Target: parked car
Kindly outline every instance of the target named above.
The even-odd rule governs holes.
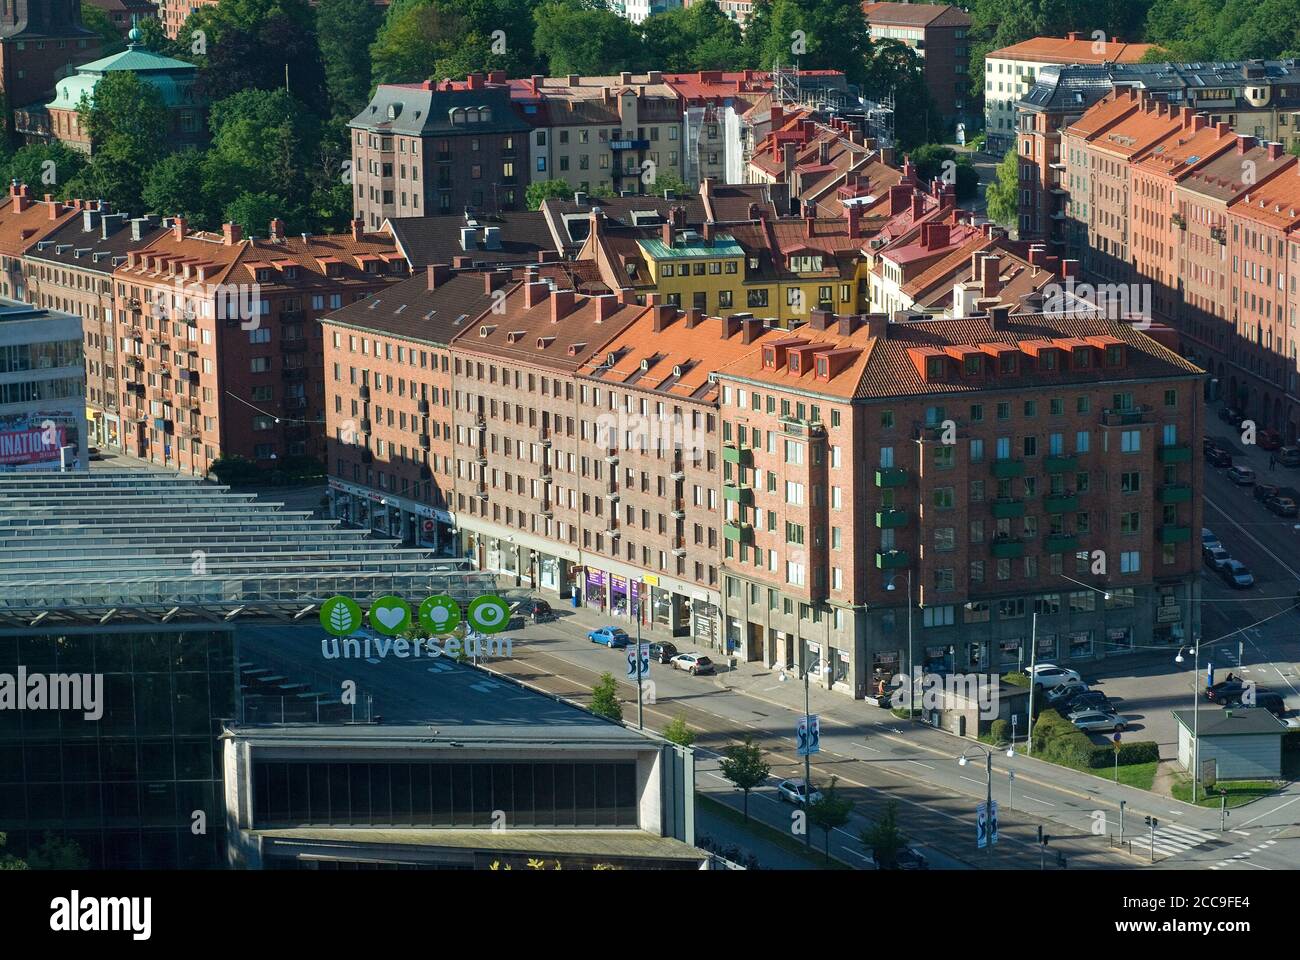
[[[1280,487],[1276,485],[1263,483],[1257,483],[1253,490],[1253,496],[1257,501],[1264,502],[1279,493]]]
[[[517,612],[531,619],[535,623],[548,622],[556,619],[556,614],[548,602],[538,598],[528,598],[522,602],[518,608]]]
[[[628,646],[632,641],[629,635],[620,628],[611,625],[602,627],[588,633],[588,638],[591,642],[605,645],[611,648],[620,648]]]
[[[1032,669],[1032,679],[1035,686],[1045,690],[1049,690],[1064,683],[1072,681],[1081,683],[1081,678],[1077,671],[1052,664],[1036,664]]]
[[[1231,467],[1233,464],[1232,457],[1225,451],[1218,447],[1211,447],[1205,451],[1205,459],[1211,466],[1218,467]]]
[[[715,673],[714,665],[709,657],[696,654],[678,654],[669,661],[675,668],[685,670],[692,675]]]
[[[1215,547],[1222,547],[1221,543],[1215,534],[1207,528],[1202,528],[1201,535],[1203,550]]]
[[[1296,467],[1300,466],[1300,446],[1283,446],[1277,453],[1277,460],[1279,464],[1285,467]]]
[[[1205,688],[1205,696],[1208,701],[1222,704],[1226,706],[1232,706],[1239,703],[1247,687],[1247,683],[1239,678],[1225,679]]]
[[[1219,410],[1219,418],[1226,423],[1228,423],[1238,429],[1245,418],[1237,409],[1229,406],[1225,406]]]
[[[1099,732],[1122,731],[1125,727],[1125,721],[1116,714],[1094,709],[1086,709],[1070,714],[1067,719],[1077,728],[1089,732]]]
[[[1235,466],[1235,465],[1226,470],[1226,475],[1231,482],[1240,486],[1248,486],[1253,485],[1256,481],[1256,475],[1252,468],[1245,466]]]
[[[652,661],[662,664],[667,664],[678,654],[678,650],[672,643],[664,642],[656,642],[649,645],[649,654]]]
[[[1247,589],[1255,585],[1253,575],[1245,565],[1239,561],[1230,558],[1218,568],[1219,574],[1226,584],[1235,589]]]
[[[822,796],[821,792],[814,787],[810,795],[804,779],[794,779],[782,780],[776,787],[778,797],[782,800],[802,807],[806,802],[815,803],[820,800]]]
[[[1088,685],[1082,681],[1067,681],[1052,688],[1046,692],[1046,700],[1049,705],[1054,706],[1062,705],[1069,702],[1073,698],[1089,690]]]
[[[88,448],[88,459],[91,461],[100,461],[104,459],[104,456],[101,450],[96,447],[92,446]]]
[[[1254,707],[1265,709],[1280,719],[1287,710],[1286,704],[1282,695],[1276,692],[1256,689]]]
[[[1256,444],[1262,449],[1268,451],[1274,451],[1279,449],[1283,446],[1281,434],[1277,431],[1272,429],[1264,429],[1259,431],[1256,436]]]
[[[1296,517],[1300,509],[1297,505],[1296,501],[1289,497],[1279,496],[1274,496],[1265,501],[1265,506],[1271,511],[1277,515],[1283,517]]]
[[[1221,546],[1203,548],[1203,560],[1206,566],[1215,571],[1219,571],[1231,558],[1227,551]]]
[[[1116,710],[1113,703],[1105,693],[1099,690],[1088,690],[1069,699],[1064,708],[1065,714],[1080,712],[1086,710],[1093,710],[1108,713],[1115,713]]]
[[[878,870],[928,870],[928,860],[915,847],[904,846],[895,853],[892,863],[886,863],[873,851],[869,862]]]

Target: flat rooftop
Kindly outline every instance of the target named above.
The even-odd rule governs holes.
[[[247,618],[314,622],[321,602],[337,594],[361,601],[391,593],[415,602],[442,592],[464,601],[494,588],[493,576],[462,570],[457,562],[355,529],[218,485],[164,471],[118,471],[99,473],[0,473],[0,629],[66,624],[157,623],[197,619],[218,623]]]

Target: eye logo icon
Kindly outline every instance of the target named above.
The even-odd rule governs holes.
[[[467,619],[470,626],[481,633],[496,633],[505,629],[509,620],[509,607],[503,600],[493,595],[485,595],[477,598],[470,603],[467,609]]]
[[[362,615],[360,607],[351,599],[341,596],[335,596],[325,601],[321,606],[320,617],[321,622],[326,631],[336,636],[348,636],[361,625]]]
[[[461,620],[459,604],[450,596],[440,595],[430,597],[422,602],[418,611],[420,625],[431,635],[444,635],[452,633]]]

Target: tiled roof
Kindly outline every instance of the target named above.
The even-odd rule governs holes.
[[[908,26],[970,26],[972,22],[968,14],[955,6],[943,4],[904,3],[896,2],[863,2],[862,7],[869,24]]]
[[[401,251],[414,269],[421,269],[431,263],[450,263],[454,257],[471,257],[475,266],[513,263],[538,262],[540,252],[557,249],[547,225],[545,215],[539,211],[521,211],[476,217],[476,242],[469,250],[461,246],[460,230],[466,227],[466,217],[461,215],[395,218],[389,220],[387,226]],[[485,230],[488,226],[499,228],[500,249],[488,250],[484,245]]]
[[[1200,129],[1185,129],[1173,140],[1158,145],[1149,153],[1136,162],[1136,168],[1146,173],[1159,174],[1178,180],[1186,176],[1199,165],[1235,147],[1237,137],[1225,124],[1222,130],[1212,126],[1205,126]],[[1203,115],[1196,119],[1201,122],[1205,122]]]
[[[102,222],[96,212],[92,211],[93,228],[86,231],[84,214],[66,221],[28,252],[28,258],[62,264],[71,268],[88,270],[111,274],[118,265],[114,258],[124,258],[129,250],[145,248],[168,229],[154,222],[146,226],[139,240],[132,240],[132,226],[125,216],[111,217],[109,237],[104,238]]]
[[[1178,112],[1160,112],[1163,105],[1147,102],[1142,109],[1122,118],[1117,123],[1088,138],[1090,145],[1129,160],[1163,141],[1174,136],[1183,128]]]
[[[568,199],[548,199],[544,201],[541,211],[550,231],[551,237],[567,250],[574,251],[581,247],[587,238],[591,211],[595,208],[600,209],[609,225],[631,227],[639,225],[653,226],[666,220],[674,207],[684,207],[686,224],[692,226],[703,224],[707,218],[704,203],[696,193],[668,199],[662,196],[644,196],[597,198],[588,197],[587,202],[582,205]]]
[[[1300,164],[1249,190],[1229,206],[1230,212],[1269,227],[1280,229],[1288,229],[1300,223]]]
[[[336,324],[377,333],[439,345],[447,345],[468,321],[491,308],[492,299],[485,289],[484,275],[474,273],[454,274],[430,291],[426,273],[422,272],[370,297],[347,305],[323,318],[321,323]]]
[[[719,184],[711,181],[708,185],[708,194],[703,198],[706,214],[716,223],[750,220],[749,205],[756,202],[774,220],[779,214],[773,193],[785,193],[780,190],[773,191],[777,185],[767,184]]]
[[[63,204],[56,200],[26,201],[26,208],[20,211],[15,205],[15,197],[10,194],[0,204],[0,252],[18,258],[65,223],[79,215],[73,206]]]
[[[1179,184],[1182,189],[1217,201],[1226,203],[1250,190],[1252,186],[1242,183],[1242,172],[1246,163],[1253,164],[1256,184],[1263,184],[1276,173],[1296,163],[1296,156],[1285,153],[1275,159],[1271,159],[1267,147],[1253,146],[1243,152],[1236,150],[1228,151],[1200,165]]]
[[[1149,50],[1155,49],[1154,45],[1148,44],[1107,41],[1097,42],[1092,39],[1080,37],[1073,38],[1037,37],[989,52],[985,59],[998,59],[1020,61],[1069,64],[1089,64],[1139,62]]]

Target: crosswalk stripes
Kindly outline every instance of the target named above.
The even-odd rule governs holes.
[[[1165,824],[1155,829],[1153,845],[1150,830],[1136,835],[1133,840],[1133,847],[1145,849],[1149,853],[1153,847],[1157,855],[1170,856],[1185,852],[1203,844],[1219,839],[1216,834],[1179,824]]]
[[[1221,861],[1217,864],[1210,867],[1211,870],[1217,870],[1247,859],[1254,853],[1261,852],[1277,844],[1277,840],[1266,840],[1253,847],[1230,858]]]

